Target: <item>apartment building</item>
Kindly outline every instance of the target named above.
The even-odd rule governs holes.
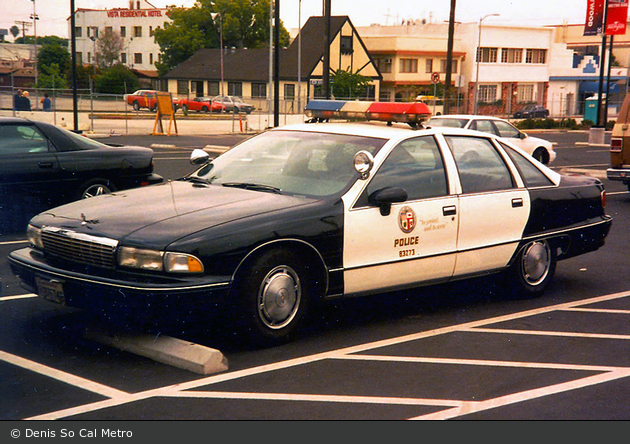
[[[157,77],[157,71],[155,64],[160,58],[160,49],[153,37],[153,30],[163,27],[170,21],[167,8],[156,8],[149,2],[145,0],[129,0],[127,8],[115,8],[102,10],[86,9],[77,9],[75,15],[75,30],[77,59],[79,63],[88,64],[93,64],[97,61],[95,56],[98,50],[97,41],[100,33],[109,30],[121,36],[124,42],[124,49],[120,56],[119,62],[131,68],[149,75],[153,74]],[[69,36],[71,23],[68,18]]]

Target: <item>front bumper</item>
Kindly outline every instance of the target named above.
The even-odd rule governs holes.
[[[75,272],[52,266],[41,256],[28,247],[10,253],[8,259],[12,272],[21,279],[23,287],[47,300],[71,307],[75,307],[101,315],[105,314],[115,316],[119,314],[156,318],[168,317],[173,320],[203,320],[221,310],[230,289],[231,283],[229,277],[202,277],[154,280],[148,279],[131,279],[122,274],[113,278]],[[53,285],[57,288],[56,294],[51,294],[50,290]]]
[[[621,181],[625,184],[630,184],[630,168],[610,168],[606,170],[607,179],[612,180]]]

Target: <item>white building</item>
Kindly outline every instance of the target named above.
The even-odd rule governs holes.
[[[119,61],[130,68],[148,73],[157,73],[155,63],[159,61],[160,53],[159,45],[154,41],[153,33],[155,29],[164,27],[165,23],[170,22],[167,8],[156,8],[149,2],[145,0],[130,0],[127,8],[117,8],[101,10],[83,9],[77,9],[75,15],[75,31],[77,59],[78,63],[89,64],[95,64],[95,54],[98,49],[96,42],[100,32],[104,32],[107,28],[121,36],[125,45]],[[71,35],[71,22],[68,18],[69,35]]]

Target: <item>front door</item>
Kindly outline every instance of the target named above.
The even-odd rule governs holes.
[[[386,290],[400,288],[420,282],[435,282],[451,278],[455,265],[457,234],[459,221],[458,196],[450,195],[442,156],[434,136],[423,136],[404,141],[394,148],[380,168],[373,174],[359,199],[346,213],[344,223],[344,282],[346,294],[359,294],[377,290]],[[392,204],[390,209],[379,207],[370,202],[370,196],[387,187],[399,187],[404,189],[408,196],[406,201]]]

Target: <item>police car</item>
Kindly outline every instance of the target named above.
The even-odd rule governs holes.
[[[592,251],[602,246],[613,220],[604,212],[605,190],[599,179],[582,176],[562,176],[491,134],[452,128],[422,128],[422,123],[431,113],[424,104],[311,101],[307,110],[311,123],[276,128],[250,138],[211,161],[203,150],[194,150],[190,160],[200,168],[184,178],[138,190],[121,191],[51,209],[32,218],[28,227],[29,247],[10,252],[10,267],[26,286],[45,299],[103,314],[132,312],[142,316],[165,312],[174,318],[209,318],[218,313],[232,317],[234,328],[259,344],[275,344],[289,339],[317,302],[341,297],[372,294],[501,272],[508,277],[506,289],[529,297],[542,293],[552,279],[557,261]],[[335,122],[338,118],[361,119],[368,122]]]

